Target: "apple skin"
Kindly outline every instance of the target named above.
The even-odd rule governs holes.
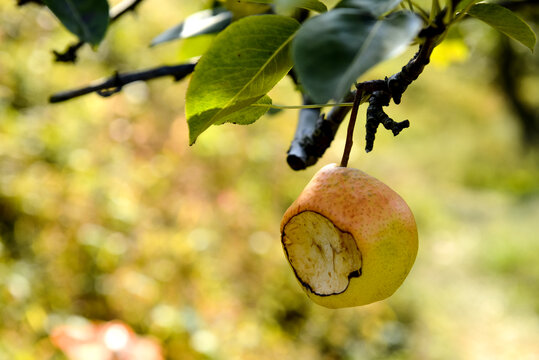
[[[411,269],[416,257],[418,248],[418,239],[417,228],[412,212],[403,199],[393,190],[377,179],[357,169],[330,164],[322,168],[312,179],[300,195],[284,214],[281,224],[281,238],[285,255],[293,269],[300,284],[309,297],[316,303],[328,308],[338,308],[364,305],[385,299],[394,293],[401,285]],[[311,211],[322,215],[328,219],[339,229],[352,235],[361,254],[361,263],[360,276],[349,278],[348,286],[342,293],[327,295],[318,295],[300,279],[290,260],[285,243],[285,228],[290,219],[305,211]]]

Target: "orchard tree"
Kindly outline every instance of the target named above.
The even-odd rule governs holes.
[[[487,2],[476,0],[436,0],[428,1],[398,0],[344,0],[337,2],[310,0],[228,0],[212,2],[204,11],[193,14],[179,24],[156,36],[150,45],[211,34],[217,34],[209,46],[190,62],[125,73],[119,73],[91,85],[54,94],[49,102],[56,103],[94,92],[105,97],[115,94],[131,82],[171,76],[178,81],[190,76],[185,105],[191,146],[211,126],[226,123],[250,125],[272,109],[300,108],[296,132],[288,151],[287,162],[292,169],[301,170],[316,163],[331,144],[340,125],[350,112],[346,142],[340,165],[328,165],[317,173],[301,195],[287,211],[281,224],[281,239],[285,253],[299,282],[313,301],[331,308],[367,304],[388,297],[400,286],[413,264],[417,251],[417,231],[414,217],[403,199],[383,183],[356,169],[347,168],[360,104],[367,102],[365,152],[373,151],[376,132],[380,125],[397,135],[410,126],[409,120],[394,121],[383,110],[392,102],[399,105],[408,87],[418,79],[429,62],[434,49],[446,39],[449,30],[464,21],[480,20],[533,51],[536,40],[534,32],[511,8],[518,6],[538,6],[532,1]],[[86,45],[97,47],[106,36],[107,28],[123,15],[136,8],[143,0],[126,0],[110,9],[107,0],[19,0],[20,5],[31,2],[47,6],[67,29],[79,38],[64,51],[54,51],[56,61],[75,63],[79,49]],[[417,47],[417,52],[398,72],[379,79],[357,82],[360,77],[377,64],[402,53],[409,46]],[[303,104],[273,104],[267,93],[288,75],[302,95]],[[537,119],[530,119],[531,133],[537,132]]]

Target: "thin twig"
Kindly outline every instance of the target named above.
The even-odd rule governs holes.
[[[98,81],[85,87],[77,89],[60,92],[55,94],[50,97],[49,102],[54,103],[62,102],[73,98],[91,93],[96,92],[101,96],[106,97],[110,96],[122,90],[122,87],[127,84],[138,81],[145,81],[165,76],[173,76],[175,81],[177,81],[192,73],[196,64],[191,63],[169,66],[162,66],[140,71],[125,73],[116,73],[112,76],[106,79]]]
[[[316,104],[311,104],[295,105],[265,104],[259,104],[255,103],[250,105],[252,107],[263,107],[268,108],[285,110],[294,109],[320,109],[326,107],[352,107],[354,103],[350,102],[340,103]]]
[[[143,0],[125,0],[120,3],[109,10],[109,26],[125,14],[130,11],[134,11],[136,8]],[[79,41],[68,46],[64,52],[53,50],[53,54],[55,55],[55,62],[70,62],[74,63],[77,59],[77,51],[86,43],[80,39]]]
[[[359,91],[356,91],[349,121],[345,146],[340,166],[343,167],[347,167],[350,153],[352,148],[353,142],[353,134],[359,107],[361,101],[362,95]]]
[[[109,18],[110,16],[109,24],[112,24],[127,12],[135,10],[136,8],[143,0],[124,0],[109,10]]]
[[[429,22],[430,14],[426,11],[420,6],[418,4],[414,4],[413,0],[412,2],[411,0],[410,3],[415,5],[413,11],[417,14],[421,16],[427,23]],[[416,11],[417,9],[417,13]]]
[[[44,5],[43,1],[41,0],[18,0],[17,3],[18,6],[22,6],[30,3],[34,3],[40,5]]]

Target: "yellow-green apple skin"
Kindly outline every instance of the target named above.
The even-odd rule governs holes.
[[[309,297],[317,304],[330,308],[352,307],[380,301],[392,295],[401,285],[411,269],[417,255],[418,245],[417,227],[411,210],[399,195],[379,180],[359,170],[330,164],[318,171],[297,199],[284,214],[281,224],[281,238],[285,254],[299,282]]]

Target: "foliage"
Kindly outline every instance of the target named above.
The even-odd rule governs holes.
[[[89,43],[93,45],[98,45],[104,38],[109,22],[109,6],[107,0],[75,0],[44,0],[47,6],[60,20],[67,29],[79,37],[81,41]]]
[[[199,62],[192,77],[186,99],[186,113],[190,131],[190,143],[193,144],[198,136],[212,124],[226,122],[238,122],[236,114],[264,97],[288,72],[292,67],[288,51],[291,41],[299,26],[298,22],[289,18],[276,15],[262,15],[243,19],[233,24],[217,37],[214,44]],[[240,113],[242,118],[249,116],[240,123],[251,123],[266,112],[263,107],[261,112],[256,108],[252,111]]]
[[[232,13],[223,7],[216,7],[216,8],[200,11],[190,16],[178,25],[171,28],[154,38],[151,43],[151,46],[178,39],[186,39],[202,35],[218,33],[228,26],[231,22],[232,18]]]
[[[338,101],[347,94],[352,84],[371,67],[388,58],[398,55],[415,37],[421,28],[421,20],[411,12],[397,12],[379,21],[376,16],[361,9],[343,8],[334,10],[306,21],[294,40],[293,55],[296,70],[303,86],[307,93],[317,102],[325,103],[332,99]]]
[[[501,6],[494,4],[482,3],[471,6],[467,12],[468,14],[481,20],[490,25],[499,31],[515,39],[527,47],[533,52],[536,41],[536,37],[531,28],[511,11]]]
[[[194,143],[198,136],[212,125],[226,122],[251,124],[265,113],[270,103],[267,94],[288,71],[293,68],[300,89],[316,102],[325,104],[332,100],[339,102],[349,93],[351,87],[362,74],[375,65],[402,52],[413,39],[422,44],[429,36],[441,42],[449,27],[461,21],[465,15],[472,15],[522,43],[533,51],[535,35],[529,26],[510,10],[494,4],[476,4],[477,1],[446,1],[446,6],[442,8],[438,0],[434,0],[429,13],[418,4],[393,0],[344,0],[328,11],[326,5],[319,1],[265,0],[261,1],[226,1],[223,5],[230,10],[222,10],[220,2],[214,2],[213,8],[194,15],[154,39],[152,45],[172,40],[222,32],[203,56],[192,78],[186,102],[187,118],[190,130],[190,144]],[[85,2],[79,2],[76,8],[63,0],[48,0],[46,4],[67,28],[84,42],[97,43],[104,36],[103,8],[98,12]],[[292,23],[292,19],[280,15],[250,16],[269,12],[273,3],[275,12],[301,20],[302,24]],[[304,21],[305,12],[310,10],[322,13]],[[421,27],[439,30],[433,34],[420,34]],[[74,11],[64,12],[58,9],[71,8]],[[234,80],[236,71],[242,75]],[[231,19],[237,21],[228,28]],[[367,144],[367,152],[373,146]],[[367,138],[375,138],[371,133]]]

